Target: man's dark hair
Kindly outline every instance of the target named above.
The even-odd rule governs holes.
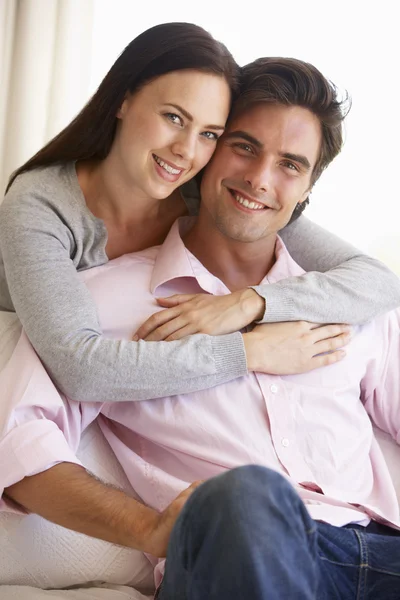
[[[338,91],[334,84],[323,76],[317,68],[310,64],[297,59],[280,57],[274,58],[260,58],[241,68],[241,92],[234,105],[232,116],[236,116],[249,109],[253,105],[266,102],[288,106],[299,106],[309,109],[319,120],[321,125],[322,139],[320,153],[311,176],[311,187],[317,180],[323,171],[340,152],[343,144],[343,121],[352,105],[347,92],[341,100]],[[291,221],[295,220],[302,212],[309,202],[308,197],[302,204],[298,204],[292,216]]]

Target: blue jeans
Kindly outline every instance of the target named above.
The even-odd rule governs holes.
[[[165,577],[157,600],[389,600],[400,600],[400,534],[375,522],[366,528],[358,526],[336,527],[311,519],[302,501],[290,484],[279,474],[263,467],[251,465],[237,468],[204,483],[189,498],[173,530],[168,550]]]

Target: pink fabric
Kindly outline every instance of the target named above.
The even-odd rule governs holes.
[[[340,526],[350,522],[368,523],[370,517],[399,527],[399,510],[395,492],[385,461],[373,434],[370,418],[399,443],[400,439],[400,344],[399,333],[400,312],[396,311],[381,317],[369,324],[355,329],[346,357],[342,362],[301,375],[279,377],[262,374],[251,374],[227,384],[197,393],[134,403],[95,404],[71,402],[59,395],[24,334],[5,370],[0,375],[1,402],[0,489],[61,461],[79,462],[75,457],[81,431],[100,414],[100,426],[137,493],[150,506],[162,511],[191,481],[211,477],[240,465],[255,463],[278,470],[291,481],[306,504],[312,517]],[[130,339],[140,324],[159,308],[153,296],[203,291],[218,295],[229,293],[224,284],[208,272],[184,246],[176,223],[162,246],[119,258],[82,274],[97,305],[102,329],[108,337]],[[278,237],[276,247],[276,262],[263,283],[303,273]],[[12,509],[4,500],[0,508]]]

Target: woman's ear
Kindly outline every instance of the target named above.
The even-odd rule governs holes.
[[[130,95],[127,93],[125,96],[123,101],[120,107],[117,112],[116,117],[120,119],[123,119],[126,114],[128,110],[129,106]]]
[[[122,104],[120,108],[118,110],[116,116],[117,118],[121,119],[125,116],[127,108],[126,106],[127,100],[125,99]]]

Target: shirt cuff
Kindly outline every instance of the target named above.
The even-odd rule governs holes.
[[[25,423],[12,429],[0,442],[0,494],[3,495],[4,489],[20,481],[25,477],[34,475],[44,471],[60,462],[68,462],[82,465],[75,455],[74,451],[69,446],[63,434],[56,424],[45,419],[41,419]],[[0,509],[6,509],[7,503],[3,501],[0,505]]]
[[[219,382],[219,378],[223,381],[234,379],[248,374],[246,356],[243,338],[240,332],[218,336],[212,336],[211,340],[216,369],[217,377],[216,386]]]

